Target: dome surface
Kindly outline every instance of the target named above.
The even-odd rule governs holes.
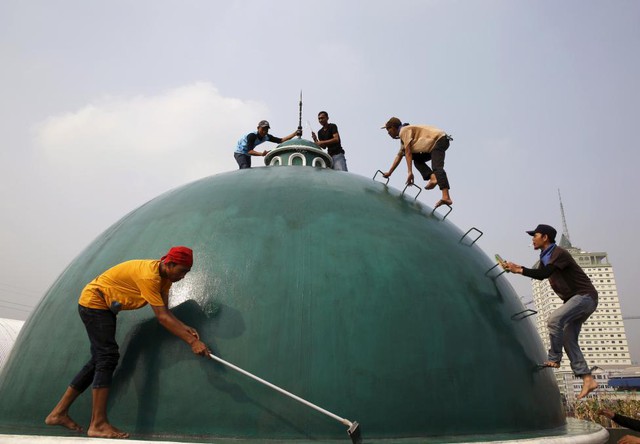
[[[73,377],[89,357],[89,343],[77,312],[77,300],[84,285],[107,268],[131,258],[159,258],[171,245],[187,245],[194,249],[195,262],[191,272],[172,288],[171,308],[182,321],[196,328],[216,355],[336,414],[360,423],[365,439],[475,435],[550,430],[565,423],[558,390],[551,370],[535,371],[535,365],[546,357],[531,319],[516,315],[526,309],[504,277],[492,278],[485,274],[495,263],[458,228],[423,205],[378,182],[357,175],[320,168],[293,166],[253,168],[208,177],[161,195],[121,219],[89,245],[60,276],[27,322],[0,377],[0,430],[33,430],[53,407]],[[150,307],[118,314],[118,338],[121,356],[111,392],[109,418],[114,425],[138,436],[226,437],[284,440],[346,439],[343,425],[213,361],[194,356],[189,347],[159,326]],[[76,421],[89,425],[91,393],[83,394],[69,412]]]

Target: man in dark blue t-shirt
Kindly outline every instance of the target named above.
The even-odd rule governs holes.
[[[257,131],[252,132],[245,135],[238,141],[234,154],[235,159],[239,166],[239,169],[251,168],[251,156],[265,156],[270,151],[256,151],[255,147],[264,142],[282,143],[283,142],[291,139],[298,133],[295,132],[283,138],[274,137],[268,133],[270,126],[268,121],[263,120],[258,123]]]
[[[318,136],[312,131],[312,135],[314,142],[322,148],[327,148],[329,154],[332,158],[333,170],[348,171],[344,154],[346,154],[342,147],[337,125],[327,121],[329,117],[327,111],[321,111],[318,115],[318,120],[322,127],[318,132]]]

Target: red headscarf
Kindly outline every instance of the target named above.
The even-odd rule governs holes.
[[[166,255],[161,258],[161,261],[164,263],[172,262],[176,264],[183,265],[191,267],[193,263],[193,253],[191,249],[187,247],[183,246],[177,246],[171,248]]]

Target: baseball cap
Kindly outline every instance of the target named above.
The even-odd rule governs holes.
[[[535,229],[530,231],[526,231],[526,233],[532,236],[536,233],[545,234],[547,235],[552,242],[556,240],[555,239],[557,232],[552,226],[543,224],[539,224]]]
[[[261,120],[258,124],[258,128],[263,127],[270,128],[270,125],[268,121],[266,120]]]
[[[386,123],[385,126],[381,127],[381,129],[386,129],[390,127],[400,127],[402,124],[401,120],[399,118],[395,117],[391,117]]]

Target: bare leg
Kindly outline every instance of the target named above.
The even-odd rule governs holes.
[[[88,430],[87,435],[91,437],[110,438],[120,439],[129,437],[129,434],[118,429],[113,426],[108,422],[107,413],[107,404],[109,393],[109,387],[92,389],[93,398],[91,423]]]
[[[59,425],[67,428],[71,430],[82,432],[84,430],[81,426],[71,419],[68,413],[69,408],[81,393],[77,390],[69,386],[58,403],[44,420],[47,425]]]
[[[449,189],[442,189],[442,198],[436,204],[434,208],[437,208],[442,205],[452,205],[452,200],[450,197],[449,193]]]
[[[430,176],[430,178],[425,187],[426,190],[430,190],[434,188],[437,184],[437,180],[434,172]]]
[[[582,375],[583,384],[582,389],[580,393],[577,397],[577,399],[581,399],[585,397],[590,393],[598,388],[598,384],[590,373],[589,375]]]

